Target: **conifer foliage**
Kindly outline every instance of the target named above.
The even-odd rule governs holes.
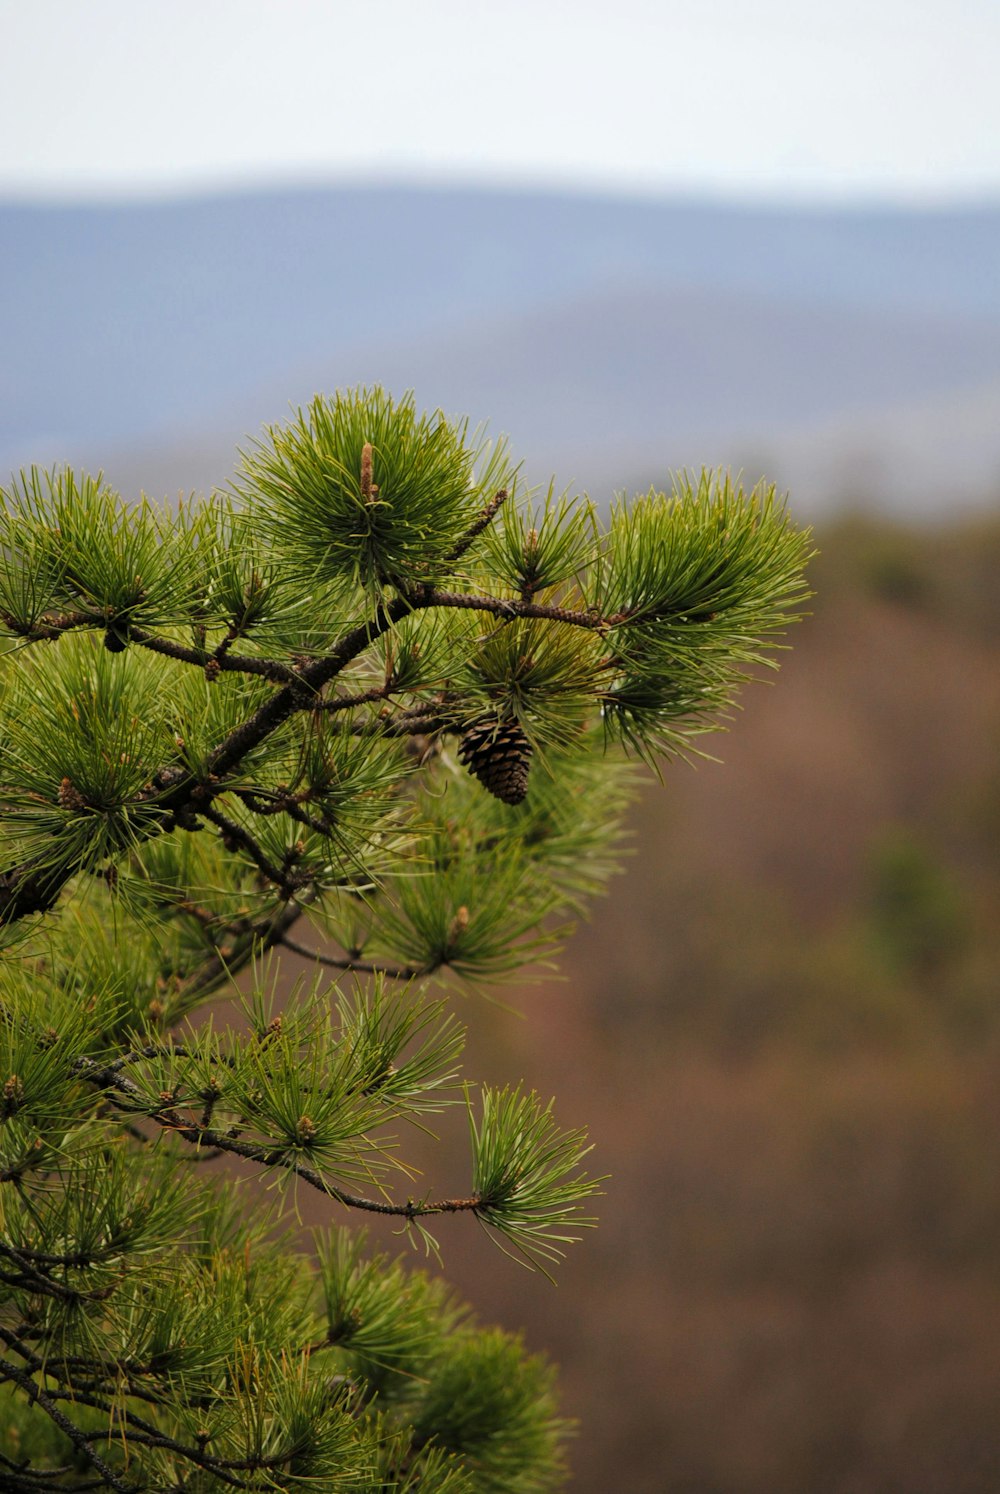
[[[374,388],[321,399],[246,452],[229,491],[170,509],[124,501],[98,477],[32,470],[10,484],[0,521],[0,1141],[0,1486],[11,1491],[297,1489],[534,1494],[562,1485],[564,1437],[548,1366],[510,1335],[481,1328],[433,1274],[370,1249],[345,1220],[387,1215],[422,1250],[477,1222],[519,1261],[551,1273],[592,1214],[587,1141],[535,1094],[460,1079],[463,1031],[439,991],[449,981],[494,982],[552,954],[568,922],[609,873],[635,755],[650,762],[693,751],[802,604],[807,544],[771,493],[712,476],[615,506],[605,522],[589,502],[522,492],[505,448]],[[407,1164],[406,1130],[455,1104],[468,1109],[469,1186],[443,1195]],[[308,955],[316,977],[280,1002],[276,977],[283,951]],[[329,1222],[310,1243],[296,1226],[296,1200],[311,1189]],[[208,1003],[240,990],[241,1016],[220,1020]]]

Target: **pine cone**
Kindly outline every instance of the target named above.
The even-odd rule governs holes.
[[[506,804],[518,805],[526,796],[532,746],[516,719],[499,720],[490,716],[467,728],[461,739],[458,754],[461,761],[489,792]]]

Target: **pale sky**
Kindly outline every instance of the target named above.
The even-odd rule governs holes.
[[[809,199],[888,198],[926,202],[983,197],[1000,191],[1000,0],[559,0],[139,0],[0,0],[0,196],[100,196],[199,191],[264,182],[410,179]]]

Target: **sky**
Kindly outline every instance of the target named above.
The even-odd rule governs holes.
[[[967,201],[1000,193],[1000,0],[839,0],[823,6],[801,0],[420,0],[0,0],[0,54],[3,58],[0,197],[66,198],[188,194],[249,185],[367,179],[531,185],[656,194],[674,192],[768,199]]]

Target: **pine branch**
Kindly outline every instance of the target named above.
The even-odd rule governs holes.
[[[80,1292],[53,1279],[51,1275],[44,1267],[50,1264],[83,1269],[90,1262],[78,1254],[74,1256],[53,1256],[38,1252],[23,1251],[7,1243],[0,1242],[0,1253],[22,1269],[20,1276],[0,1272],[0,1276],[9,1284],[71,1303],[102,1300],[109,1295],[109,1291],[102,1289],[91,1292]]]
[[[78,1301],[80,1295],[53,1282],[39,1272],[28,1271],[17,1274],[0,1269],[0,1281],[16,1289],[30,1291],[33,1295],[52,1296],[66,1302]]]
[[[87,612],[44,614],[32,622],[26,622],[17,618],[7,610],[0,614],[0,619],[9,630],[29,643],[41,641],[54,641],[64,633],[79,628],[102,626],[104,619],[95,614]]]
[[[65,884],[79,869],[75,866],[65,868],[48,864],[40,853],[0,873],[0,924],[10,923],[35,914],[49,911],[55,904]]]
[[[72,1071],[100,1089],[122,1095],[131,1103],[120,1105],[127,1113],[142,1113],[163,1129],[194,1146],[207,1146],[268,1168],[276,1167],[290,1172],[326,1196],[351,1208],[376,1214],[413,1220],[433,1215],[476,1212],[484,1206],[479,1196],[418,1202],[412,1199],[400,1204],[366,1198],[349,1192],[327,1181],[320,1173],[291,1156],[287,1147],[265,1147],[242,1141],[226,1132],[179,1118],[177,1109],[171,1106],[150,1110],[141,1089],[121,1074],[122,1059],[103,1064],[86,1057],[73,1060]],[[134,1061],[146,1054],[125,1055],[125,1062]]]
[[[28,1373],[6,1360],[0,1359],[0,1375],[18,1385],[32,1402],[37,1404],[70,1441],[78,1452],[118,1494],[132,1494],[135,1486],[126,1482],[115,1473],[92,1445],[90,1438],[71,1422],[45,1391]],[[34,1355],[9,1331],[0,1326],[0,1337],[23,1358],[35,1372],[43,1368],[43,1362]]]
[[[352,696],[341,696],[315,702],[312,707],[313,711],[334,713],[346,710],[353,710],[362,705],[385,700],[389,697],[391,690],[391,681],[386,684]]]
[[[293,953],[327,967],[343,971],[385,976],[393,980],[408,981],[425,977],[435,972],[441,965],[434,963],[419,967],[392,967],[350,956],[338,958],[321,951],[300,944],[287,936],[283,936],[279,942]]]
[[[466,553],[477,537],[487,529],[509,496],[508,490],[504,488],[499,490],[481,512],[474,522],[454,547],[444,557],[444,564],[450,567]]]
[[[279,1467],[289,1461],[290,1453],[257,1459],[221,1459],[208,1454],[203,1448],[187,1445],[156,1428],[132,1409],[115,1406],[106,1396],[79,1384],[74,1384],[71,1390],[52,1390],[50,1404],[57,1400],[65,1400],[110,1413],[114,1411],[116,1418],[130,1428],[129,1441],[135,1444],[164,1450],[210,1472],[222,1482],[233,1488],[246,1489],[251,1487],[235,1475],[239,1472],[251,1472]],[[141,1486],[118,1481],[112,1472],[95,1453],[91,1460],[121,1494],[139,1494]],[[89,1434],[91,1439],[120,1440],[120,1431],[111,1427]],[[144,1396],[155,1405],[162,1405],[162,1398]],[[64,1417],[65,1427],[72,1426]],[[84,1436],[73,1428],[79,1437]]]
[[[296,683],[287,685],[266,701],[250,719],[234,730],[210,757],[210,771],[220,778],[234,769],[247,754],[256,748],[298,709],[314,708],[315,696],[344,668],[405,617],[416,611],[438,608],[474,610],[507,618],[539,618],[597,631],[624,623],[628,615],[621,613],[607,618],[591,612],[507,599],[444,591],[425,585],[403,592],[392,601],[379,606],[369,620],[348,632],[330,652],[300,669]]]
[[[419,605],[408,595],[401,595],[389,603],[380,605],[370,619],[350,630],[332,651],[302,668],[294,685],[286,685],[260,707],[256,713],[230,734],[210,757],[210,771],[220,777],[231,771],[251,751],[262,743],[297,710],[312,708],[322,688],[340,673],[343,669]]]
[[[294,683],[284,685],[215,749],[208,761],[209,775],[221,780],[298,710],[313,709],[318,692],[350,663],[411,612],[439,607],[475,610],[510,618],[542,618],[592,630],[610,627],[626,619],[623,615],[606,619],[584,612],[520,601],[440,591],[425,585],[378,607],[370,620],[349,631],[331,652],[298,670]],[[0,924],[51,909],[64,885],[79,869],[79,861],[36,870],[37,860],[21,863],[0,874]],[[204,785],[191,780],[176,766],[161,769],[152,780],[151,794],[165,813],[190,820],[191,813],[207,813],[197,801],[206,794]],[[279,886],[292,885],[280,876],[276,879]],[[271,870],[264,873],[274,881]]]
[[[210,804],[198,804],[197,812],[219,829],[224,846],[229,850],[242,849],[249,855],[263,875],[289,897],[299,884],[289,873],[287,868],[282,869],[273,863],[250,832]]]
[[[218,947],[183,980],[177,994],[183,1006],[187,1007],[195,996],[207,994],[220,980],[232,978],[249,963],[256,953],[265,953],[282,942],[285,932],[293,926],[303,914],[305,905],[314,899],[314,888],[298,888],[295,899],[288,902],[277,915],[258,921],[228,926],[226,932],[234,942]]]
[[[129,626],[127,633],[128,640],[148,650],[170,658],[202,668],[211,663],[217,665],[220,672],[233,672],[264,677],[276,681],[294,683],[298,677],[295,668],[280,660],[229,653],[229,646],[237,635],[225,640],[212,652],[195,649],[147,632],[140,628]]]
[[[318,834],[327,838],[333,834],[333,826],[301,808],[301,797],[290,793],[267,790],[236,789],[231,792],[252,812],[262,816],[271,816],[282,813]]]
[[[630,614],[624,611],[605,617],[596,611],[567,608],[520,599],[512,599],[449,591],[431,587],[422,588],[417,605],[425,609],[435,608],[469,610],[500,616],[508,620],[523,618],[543,619],[589,630],[603,631],[628,622]]]
[[[10,1494],[51,1494],[51,1490],[58,1490],[60,1494],[87,1494],[107,1487],[103,1480],[89,1480],[67,1484],[60,1481],[74,1473],[74,1468],[68,1465],[52,1469],[36,1469],[27,1461],[16,1462],[0,1452],[0,1470],[7,1469],[2,1486]]]
[[[385,718],[373,723],[355,725],[351,729],[356,736],[386,736],[390,737],[429,736],[446,729],[453,724],[451,719],[441,714],[439,707],[432,711],[422,714],[407,712]]]
[[[293,1456],[292,1450],[258,1458],[226,1459],[209,1454],[203,1448],[193,1447],[159,1430],[133,1411],[125,1410],[121,1415],[131,1429],[129,1441],[135,1444],[168,1451],[206,1470],[231,1487],[245,1489],[252,1487],[234,1475],[280,1468],[287,1464]],[[102,1410],[111,1410],[110,1405],[93,1393],[85,1393],[75,1386],[72,1392],[59,1393],[61,1397],[80,1400],[84,1403]],[[120,1435],[110,1428],[106,1431],[92,1434],[110,1440]]]
[[[123,619],[116,624],[126,640],[160,655],[201,668],[214,659],[221,670],[261,676],[278,681],[293,683],[297,677],[295,669],[282,660],[231,654],[231,645],[240,635],[239,631],[233,632],[212,651],[200,650],[152,633]],[[0,618],[9,630],[29,643],[56,640],[69,632],[84,629],[106,629],[108,620],[103,614],[95,612],[47,613],[31,623],[24,623],[5,611]]]

